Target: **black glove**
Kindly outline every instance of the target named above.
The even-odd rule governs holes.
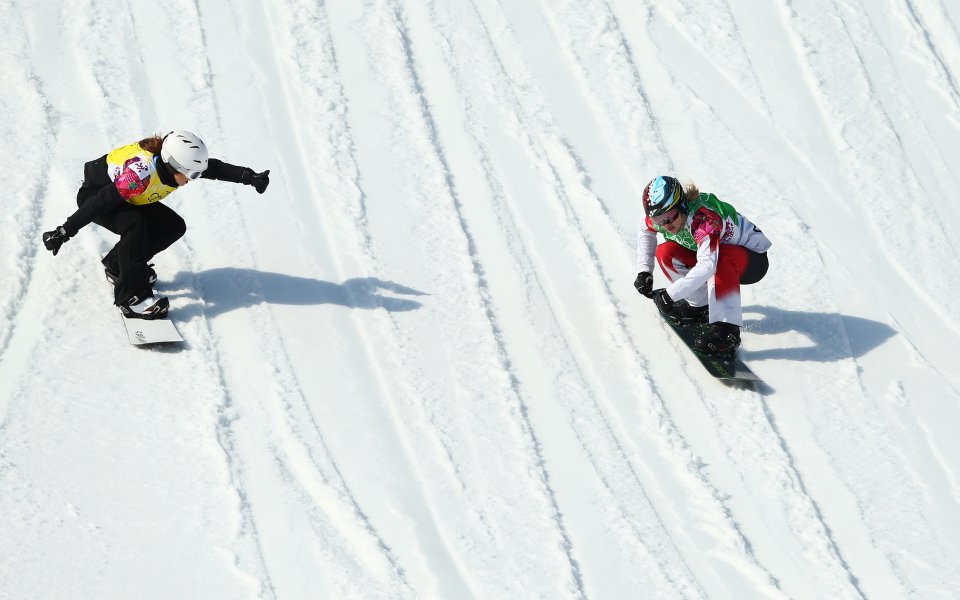
[[[241,183],[254,186],[257,192],[261,194],[266,190],[269,184],[269,170],[259,173],[254,172],[251,168],[245,168],[241,176]]]
[[[652,289],[653,281],[653,275],[649,272],[642,272],[637,275],[637,277],[633,285],[640,294],[649,298],[653,297]]]
[[[59,253],[60,248],[70,237],[63,226],[59,226],[54,230],[43,233],[42,240],[47,250],[51,251],[55,257]]]
[[[671,315],[674,311],[674,303],[664,288],[660,288],[652,293],[652,298],[659,311],[665,316]]]

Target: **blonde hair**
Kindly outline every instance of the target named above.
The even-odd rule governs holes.
[[[689,181],[682,184],[684,191],[684,196],[686,201],[689,202],[696,200],[699,196],[700,192],[696,184],[691,181]]]

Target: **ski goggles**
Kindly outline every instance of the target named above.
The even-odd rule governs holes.
[[[190,180],[194,180],[198,178],[202,175],[203,171],[195,171],[181,165],[171,156],[167,160],[168,164],[178,172],[185,176]]]
[[[656,217],[650,217],[654,224],[661,226],[666,226],[671,224],[677,220],[680,215],[679,207],[674,209]]]

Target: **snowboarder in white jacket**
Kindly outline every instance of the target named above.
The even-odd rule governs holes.
[[[78,209],[60,226],[43,234],[43,245],[56,256],[63,244],[78,233],[79,229],[93,222],[120,236],[120,240],[102,260],[108,280],[115,285],[115,302],[126,317],[164,318],[170,305],[166,298],[154,299],[152,285],[157,276],[148,261],[180,238],[186,231],[185,222],[177,213],[159,201],[197,178],[220,180],[250,185],[262,194],[269,184],[269,170],[258,174],[249,168],[232,165],[210,157],[203,141],[190,131],[170,131],[163,138],[158,135],[119,147],[100,157],[85,164],[83,182],[77,194]]]
[[[643,193],[644,219],[639,229],[636,290],[653,301],[664,316],[673,320],[711,324],[695,341],[695,349],[714,354],[733,352],[739,346],[742,321],[740,285],[757,283],[766,273],[769,265],[767,255],[771,242],[756,226],[729,204],[721,201],[713,194],[701,193],[695,185],[688,184],[686,191],[675,177],[657,176],[645,188]],[[671,284],[654,291],[652,270],[654,257]],[[657,243],[658,232],[665,238],[662,244]]]

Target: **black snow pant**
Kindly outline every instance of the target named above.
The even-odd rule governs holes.
[[[158,253],[166,249],[185,234],[186,222],[173,210],[160,202],[144,205],[134,205],[125,203],[94,218],[93,222],[120,236],[120,239],[102,260],[105,267],[119,272],[119,278],[115,287],[115,305],[123,304],[135,295],[142,299],[153,294],[150,283],[148,262]]]

